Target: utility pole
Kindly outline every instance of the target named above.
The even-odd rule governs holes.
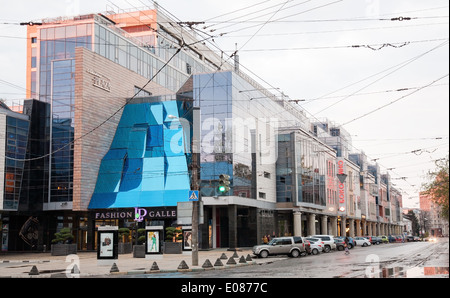
[[[191,155],[192,153],[191,172],[192,177],[191,184],[191,190],[198,190],[199,195],[197,201],[192,201],[192,266],[198,266],[198,249],[199,243],[198,239],[199,229],[199,208],[201,197],[200,188],[198,178],[198,170],[200,167],[198,161],[199,154],[200,150],[200,141],[199,143],[200,135],[200,109],[194,106],[193,111],[193,130],[192,128],[193,134],[191,138]]]
[[[199,210],[200,190],[199,192],[199,200],[195,201],[192,201],[192,266],[198,266],[198,236],[199,214]],[[199,190],[198,177],[198,167],[199,169],[197,157],[198,153],[192,153],[192,162],[191,166],[192,180],[192,187],[191,185],[192,190]]]

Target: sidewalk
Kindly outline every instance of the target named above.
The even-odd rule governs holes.
[[[244,249],[236,251],[238,258],[232,258],[234,252],[224,248],[205,251],[199,251],[198,266],[192,266],[192,257],[191,252],[186,252],[179,254],[150,255],[145,258],[133,258],[133,254],[119,254],[118,259],[108,264],[102,264],[98,261],[96,252],[79,252],[75,255],[63,256],[53,256],[49,253],[11,253],[0,255],[0,278],[5,278],[9,277],[16,278],[74,277],[84,277],[135,274],[139,274],[150,273],[154,274],[176,272],[184,272],[208,270],[225,270],[239,266],[246,266],[272,262],[285,258],[284,256],[261,259],[256,259],[252,254],[251,249]],[[217,266],[216,262],[223,254],[226,254],[226,259],[219,259],[224,266]],[[39,274],[35,275],[29,275],[35,265]],[[114,267],[110,264],[115,262],[118,272],[111,272]],[[76,275],[77,271],[75,267],[74,273],[70,273],[76,264],[79,270],[79,275]],[[236,264],[230,264],[230,257],[234,260]],[[210,265],[206,266],[205,262],[208,258]],[[252,257],[251,262],[248,258],[248,254]],[[244,263],[240,258],[247,259]],[[182,261],[186,262],[186,266],[183,266]],[[157,267],[153,265],[156,262]]]

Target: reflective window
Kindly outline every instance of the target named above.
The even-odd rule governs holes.
[[[72,201],[73,183],[73,146],[71,145],[74,135],[74,110],[75,106],[74,97],[75,96],[74,85],[75,59],[53,61],[53,85],[52,112],[53,116],[52,125],[52,149],[53,153],[51,163],[52,167],[51,178],[51,194],[50,201],[55,202]]]
[[[5,174],[4,188],[3,209],[17,210],[18,206],[24,166],[24,162],[20,160],[25,159],[28,135],[29,121],[6,116],[6,132],[5,161],[5,166],[4,170]]]

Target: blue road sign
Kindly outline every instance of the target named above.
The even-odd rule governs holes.
[[[199,199],[199,194],[198,190],[192,190],[190,191],[189,192],[189,201],[198,201]]]

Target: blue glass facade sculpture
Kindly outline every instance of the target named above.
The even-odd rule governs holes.
[[[109,150],[102,160],[95,189],[89,205],[89,209],[173,206],[182,201],[188,201],[188,193],[190,189],[190,177],[188,169],[188,163],[190,159],[190,143],[186,138],[190,132],[190,128],[188,116],[189,110],[183,101],[170,101],[147,102],[128,104],[125,107],[113,141]]]

